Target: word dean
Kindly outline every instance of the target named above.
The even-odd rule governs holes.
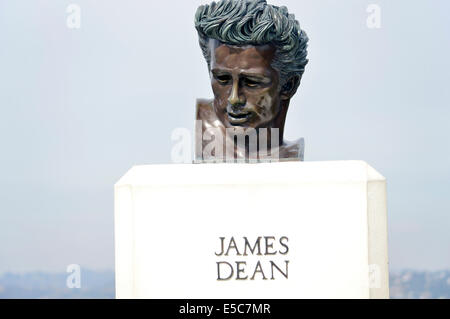
[[[278,238],[271,236],[259,236],[254,240],[250,240],[246,237],[237,240],[233,237],[228,238],[224,237],[219,237],[220,243],[219,250],[214,254],[218,257],[222,257],[224,259],[216,262],[217,266],[217,281],[236,280],[274,280],[280,278],[288,279],[288,270],[289,260],[284,260],[289,251],[288,243],[289,239],[285,236]],[[231,257],[239,257],[239,260],[230,261]]]

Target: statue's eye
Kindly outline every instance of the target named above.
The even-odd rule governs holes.
[[[246,79],[245,81],[245,85],[250,88],[255,88],[259,86],[261,84],[258,82],[250,79]]]
[[[231,81],[231,77],[227,75],[216,75],[215,77],[218,82],[223,85],[225,85],[229,83]]]

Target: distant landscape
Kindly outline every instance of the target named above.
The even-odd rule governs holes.
[[[110,299],[115,297],[114,271],[109,271],[99,272],[81,269],[81,288],[75,288],[71,289],[67,287],[66,282],[69,273],[52,273],[34,272],[22,274],[18,274],[6,273],[0,276],[0,298],[17,298],[50,299],[81,298]]]
[[[81,288],[77,288],[69,289],[66,285],[67,273],[50,273],[36,272],[21,274],[6,273],[0,276],[0,299],[11,298],[41,299],[66,298],[110,299],[115,297],[114,272],[110,271],[101,272],[88,270],[82,270],[81,277]],[[396,299],[435,299],[439,298],[450,299],[450,270],[432,272],[428,272],[409,270],[398,272],[392,272],[390,275],[390,290],[391,298]]]

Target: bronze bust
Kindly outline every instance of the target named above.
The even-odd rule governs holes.
[[[307,62],[307,48],[308,38],[293,15],[289,13],[286,7],[279,7],[267,4],[266,0],[224,0],[199,7],[195,17],[195,24],[199,37],[199,43],[208,66],[214,98],[213,100],[197,99],[196,120],[196,161],[228,161],[253,159],[257,161],[272,160],[303,160],[303,138],[291,143],[283,139],[285,121],[290,101],[298,89]]]

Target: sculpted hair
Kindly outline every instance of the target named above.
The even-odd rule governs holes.
[[[259,45],[272,44],[277,48],[272,67],[279,71],[282,85],[291,77],[297,76],[299,81],[308,62],[307,55],[307,44],[309,39],[300,26],[294,15],[289,13],[286,7],[279,7],[267,4],[266,0],[222,0],[217,3],[213,2],[209,5],[203,5],[198,8],[195,17],[195,26],[198,32],[200,46],[209,68],[211,67],[211,54],[208,44],[208,39],[214,39],[229,45]]]

